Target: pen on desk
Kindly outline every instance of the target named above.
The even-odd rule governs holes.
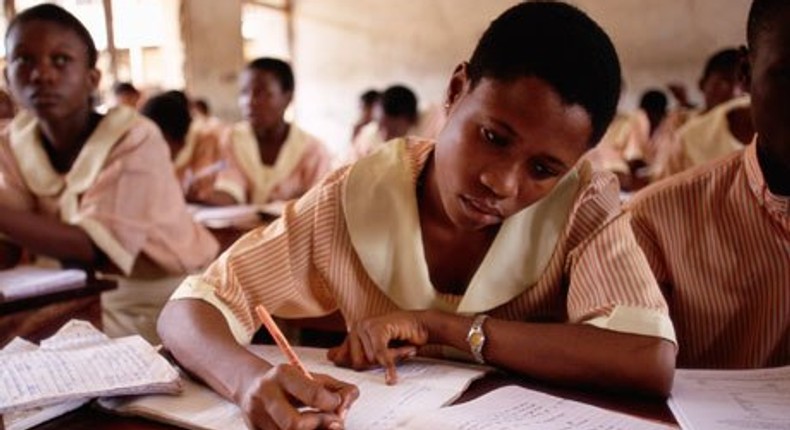
[[[291,364],[301,371],[307,378],[313,380],[312,376],[302,363],[268,312],[263,305],[258,305],[255,309],[258,316],[277,344],[280,349],[287,358]]]

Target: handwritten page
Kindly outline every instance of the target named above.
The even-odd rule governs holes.
[[[716,429],[720,430],[739,429],[790,429],[790,366],[776,368],[739,370],[698,370],[680,369],[676,371],[674,385],[669,402],[670,408],[683,429]]]
[[[84,287],[86,283],[87,275],[84,271],[76,269],[59,269],[30,266],[19,266],[12,269],[0,271],[0,301],[7,301],[54,292]]]
[[[477,399],[458,405],[444,408],[416,416],[400,424],[400,428],[415,430],[516,430],[528,428],[538,428],[544,430],[667,430],[675,427],[660,424],[592,406],[582,403],[553,396],[516,386],[507,386],[493,391]]]
[[[109,339],[85,321],[72,320],[49,340],[36,349],[0,353],[0,413],[14,411],[103,395],[120,395],[159,392],[173,393],[180,390],[179,373],[149,344],[139,336]]]
[[[409,416],[438,408],[451,402],[461,394],[472,381],[482,376],[485,372],[481,367],[454,364],[433,360],[414,359],[398,366],[399,383],[391,386],[385,384],[383,370],[359,372],[337,367],[325,358],[326,350],[314,348],[296,347],[296,353],[312,373],[323,373],[357,385],[360,391],[360,396],[351,409],[346,419],[346,429],[396,429],[398,422]],[[196,383],[186,382],[183,395],[177,397],[159,396],[145,396],[132,399],[101,399],[100,404],[110,409],[123,413],[138,414],[187,428],[202,430],[222,430],[234,428],[246,428],[240,410],[234,405],[207,388]],[[287,362],[281,352],[274,346],[256,346],[251,347],[252,351],[272,363],[277,364]]]
[[[54,405],[9,412],[2,416],[2,420],[5,430],[24,430],[32,427],[70,411],[76,409],[91,400],[86,398],[64,402]],[[0,354],[5,353],[13,353],[25,351],[34,351],[40,347],[33,343],[17,337],[7,344],[0,352]]]

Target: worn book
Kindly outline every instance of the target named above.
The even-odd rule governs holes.
[[[17,339],[0,351],[0,413],[6,430],[22,430],[82,405],[91,399],[101,396],[134,395],[149,393],[165,393],[174,394],[182,391],[182,384],[177,370],[146,341],[139,336],[133,336],[111,339],[85,321],[72,320],[59,330],[56,334],[37,345]]]

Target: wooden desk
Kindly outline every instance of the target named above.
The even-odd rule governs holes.
[[[553,395],[583,402],[607,409],[621,412],[643,418],[668,424],[677,424],[665,402],[659,399],[617,395],[589,391],[575,390],[564,387],[556,387],[500,373],[493,373],[486,376],[472,383],[466,391],[455,403],[461,403],[471,400],[497,388],[507,385],[518,385]],[[90,406],[83,407],[35,428],[37,430],[170,430],[179,428],[138,417],[121,417]]]
[[[0,346],[4,345],[17,335],[33,342],[37,342],[52,335],[64,324],[72,319],[80,319],[88,321],[101,330],[101,305],[100,296],[102,292],[117,288],[114,281],[89,279],[85,287],[0,303]]]

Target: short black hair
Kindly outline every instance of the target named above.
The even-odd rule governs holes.
[[[139,90],[130,82],[126,81],[116,82],[113,86],[113,93],[117,95],[124,94],[140,94]]]
[[[181,91],[172,90],[159,94],[148,99],[140,110],[142,114],[149,118],[158,125],[164,136],[169,140],[183,140],[187,133],[192,120],[189,109],[189,102],[187,96]]]
[[[758,35],[771,30],[776,23],[776,19],[784,9],[790,7],[790,3],[786,0],[754,0],[750,9],[747,22],[747,41],[750,49],[754,50]]]
[[[391,117],[405,117],[414,123],[417,119],[417,105],[418,103],[416,94],[410,89],[403,85],[392,85],[385,90],[381,96],[381,106],[384,114]]]
[[[591,119],[593,131],[589,143],[595,145],[604,134],[616,111],[621,89],[621,69],[616,51],[610,39],[600,26],[576,7],[561,2],[545,1],[529,1],[515,5],[496,18],[482,36],[469,61],[468,74],[473,87],[483,78],[510,80],[524,76],[532,76],[544,80],[556,90],[565,103],[579,105],[587,111]]]
[[[377,90],[373,89],[369,89],[363,93],[360,97],[360,99],[365,106],[370,106],[378,102],[381,98],[381,93]]]
[[[639,105],[641,109],[645,110],[647,112],[658,112],[665,113],[668,105],[668,99],[662,90],[655,89],[651,89],[644,92],[641,97]]]
[[[725,48],[713,54],[708,60],[705,65],[701,79],[702,83],[714,73],[730,76],[735,79],[737,75],[737,70],[741,60],[740,52],[735,48]]]
[[[286,61],[274,58],[264,57],[262,58],[258,58],[252,61],[247,65],[247,69],[268,72],[272,73],[279,82],[282,90],[285,92],[291,92],[294,90],[295,84],[293,72],[291,67]]]
[[[94,42],[87,28],[73,15],[65,9],[54,4],[49,3],[45,3],[26,9],[15,16],[8,25],[5,35],[5,41],[7,42],[10,34],[18,26],[33,21],[43,21],[55,23],[75,33],[85,46],[89,68],[95,68],[97,63],[98,53]]]
[[[204,115],[209,115],[210,113],[210,108],[209,104],[207,100],[203,98],[198,98],[194,100],[193,105],[194,103],[194,108],[200,112]]]

